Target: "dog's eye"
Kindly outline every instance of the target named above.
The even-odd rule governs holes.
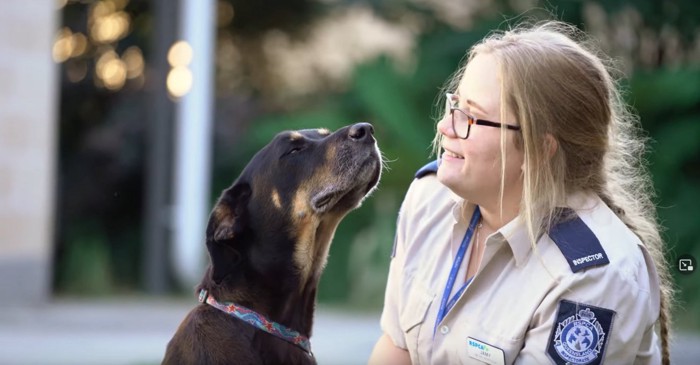
[[[306,147],[303,146],[297,146],[293,147],[283,154],[282,157],[295,154],[301,151]]]

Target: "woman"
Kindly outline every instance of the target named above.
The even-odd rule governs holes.
[[[669,305],[672,293],[650,191],[650,179],[640,162],[644,146],[638,135],[638,121],[626,108],[615,83],[600,57],[581,41],[575,28],[556,21],[491,35],[471,49],[466,65],[448,86],[445,114],[438,123],[435,148],[443,151],[438,162],[419,171],[402,204],[381,322],[383,333],[370,357],[370,365],[483,363],[492,364],[669,364]]]

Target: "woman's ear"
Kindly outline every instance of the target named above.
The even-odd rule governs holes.
[[[554,136],[550,133],[546,133],[545,136],[544,143],[544,147],[547,154],[547,156],[550,160],[553,157],[556,152],[558,148],[558,143]]]
[[[546,132],[544,140],[543,145],[543,146],[547,155],[547,158],[551,160],[556,152],[558,148],[558,143],[557,141],[552,134]],[[525,162],[524,160],[521,166],[521,169],[524,173],[525,169]]]

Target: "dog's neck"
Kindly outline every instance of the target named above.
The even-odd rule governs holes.
[[[244,306],[265,316],[269,319],[299,332],[306,337],[310,337],[312,332],[314,311],[315,310],[317,289],[321,274],[325,266],[331,241],[341,217],[335,219],[327,220],[319,223],[312,236],[312,250],[305,268],[295,275],[288,273],[278,272],[274,274],[266,273],[250,273],[249,268],[244,268],[239,272],[228,277],[220,284],[215,284],[210,278],[210,273],[206,274],[205,279],[197,290],[206,289],[216,299],[220,301],[229,301]]]
[[[279,314],[281,323],[289,323],[290,327],[295,328],[307,336],[311,336],[318,284],[322,273],[325,267],[331,242],[340,221],[346,213],[329,215],[314,224],[315,229],[309,230],[309,236],[299,238],[312,243],[306,251],[305,259],[297,259],[305,262],[305,266],[301,268],[299,275],[299,285],[296,292],[290,292],[287,300],[283,302]]]
[[[302,269],[299,275],[299,282],[298,291],[290,293],[287,301],[284,302],[280,314],[280,319],[281,323],[289,323],[290,327],[294,328],[310,337],[313,326],[314,312],[316,308],[316,291],[328,258],[328,251],[339,223],[345,214],[327,217],[317,223],[315,229],[310,231],[310,236],[304,238],[313,243],[306,267]]]
[[[279,312],[275,315],[279,317],[277,321],[290,327],[298,331],[309,338],[312,333],[314,314],[316,299],[316,294],[318,282],[315,283],[311,283],[301,292],[290,293],[288,300],[280,304]]]
[[[254,283],[245,283],[241,282],[237,285],[226,279],[222,285],[217,285],[211,282],[201,284],[198,290],[205,289],[217,300],[221,302],[230,302],[243,306],[260,314],[271,320],[298,332],[307,337],[311,337],[318,282],[318,278],[312,278],[305,284],[301,284],[301,290],[297,287],[270,284],[266,285],[260,282]],[[266,295],[253,295],[247,294],[261,291],[261,287],[265,287]]]

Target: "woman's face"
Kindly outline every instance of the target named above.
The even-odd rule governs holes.
[[[470,201],[479,204],[489,204],[499,197],[501,174],[500,128],[481,125],[472,125],[467,139],[459,139],[452,128],[450,113],[446,114],[438,124],[438,130],[443,136],[441,161],[437,175],[439,180],[457,194]],[[458,89],[454,92],[458,97],[458,107],[478,119],[484,119],[495,122],[515,125],[515,118],[509,110],[504,121],[500,115],[500,77],[495,56],[488,54],[478,54],[468,64],[461,78]],[[523,153],[515,147],[513,134],[518,131],[506,130],[505,197],[520,196],[522,189],[522,179]]]

